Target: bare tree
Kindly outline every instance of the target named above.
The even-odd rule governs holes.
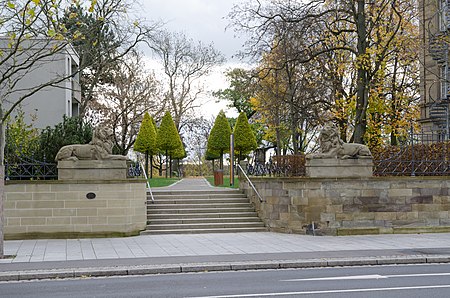
[[[111,73],[111,83],[103,85],[99,90],[102,95],[101,100],[96,100],[96,105],[92,105],[92,108],[98,111],[102,116],[104,122],[109,124],[113,128],[115,139],[115,144],[119,154],[126,155],[134,143],[145,112],[148,112],[153,115],[159,115],[163,114],[164,108],[164,103],[158,98],[160,86],[158,82],[153,74],[145,71],[142,66],[144,64],[142,55],[133,50],[125,58],[123,62],[119,63]]]
[[[186,149],[188,156],[198,167],[200,176],[204,176],[202,164],[205,160],[205,156],[207,147],[207,142],[209,134],[214,123],[214,119],[207,120],[202,116],[196,118],[191,116],[188,122],[183,126],[182,133],[183,138],[186,145]]]
[[[208,45],[190,39],[181,33],[171,33],[167,31],[162,31],[156,36],[148,40],[149,47],[151,48],[162,63],[167,87],[164,98],[172,114],[177,129],[180,129],[186,113],[196,107],[196,101],[200,95],[204,93],[205,89],[202,80],[207,75],[211,72],[213,68],[224,61],[223,56],[214,48],[212,44]]]

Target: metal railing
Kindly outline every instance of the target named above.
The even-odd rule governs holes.
[[[147,190],[149,191],[151,198],[153,204],[154,202],[154,197],[152,193],[151,187],[149,182],[148,179],[145,169],[144,165],[143,164],[141,160],[140,164],[143,174],[146,180]]]
[[[258,197],[260,201],[260,202],[264,202],[263,198],[261,196],[249,178],[246,174],[242,167],[238,164],[237,165],[238,169],[242,172],[243,176],[245,177],[249,184],[255,192]]]

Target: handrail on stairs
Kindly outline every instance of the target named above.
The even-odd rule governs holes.
[[[249,178],[246,174],[242,167],[241,168],[240,164],[237,164],[237,166],[243,174],[245,178],[246,178],[249,183],[249,184],[255,192],[257,195],[260,201],[260,202],[264,202],[263,198],[261,196]]]
[[[141,160],[139,163],[141,167],[143,173],[146,180],[147,189],[150,193],[152,203],[154,203],[154,199],[148,178],[146,173],[145,168]]]

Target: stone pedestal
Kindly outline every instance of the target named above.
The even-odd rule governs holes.
[[[64,161],[58,161],[58,180],[123,180],[127,178],[127,169],[128,171],[126,160],[88,160],[68,161],[62,160]]]
[[[372,158],[345,159],[329,158],[314,158],[306,160],[306,176],[313,178],[351,178],[372,177],[373,173],[373,162]]]

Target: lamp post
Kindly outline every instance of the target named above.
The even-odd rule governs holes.
[[[234,135],[233,132],[230,136],[230,186],[234,186]]]

